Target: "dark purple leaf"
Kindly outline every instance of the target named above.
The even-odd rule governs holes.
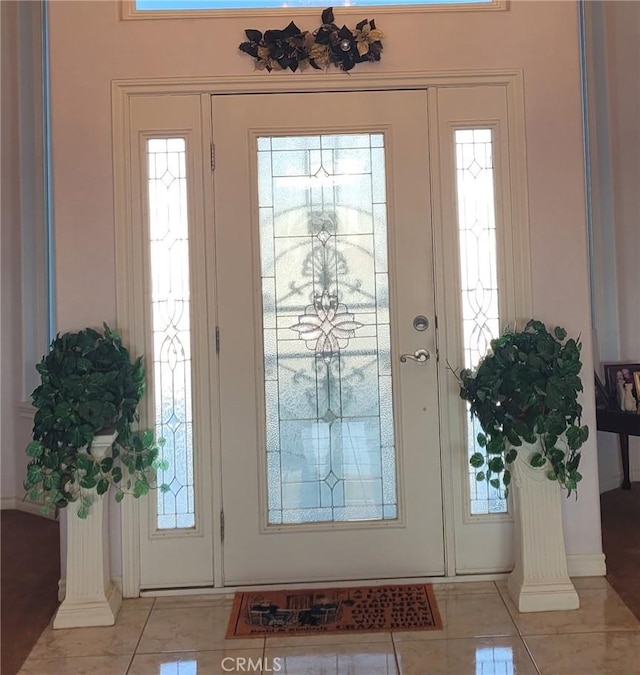
[[[249,41],[259,43],[262,38],[262,34],[260,31],[253,29],[246,29],[245,33]]]
[[[283,37],[292,37],[300,35],[301,31],[300,30],[293,21],[282,31]]]
[[[365,19],[356,24],[356,29],[358,30],[362,30],[364,26],[369,22],[367,21],[369,20]]]
[[[322,23],[325,24],[332,24],[334,21],[333,7],[329,7],[322,12]]]
[[[258,53],[258,47],[256,43],[250,42],[244,42],[239,45],[239,49],[244,52],[257,59]]]
[[[325,28],[319,28],[315,36],[315,42],[322,45],[326,45],[330,43],[330,40],[332,31]]]

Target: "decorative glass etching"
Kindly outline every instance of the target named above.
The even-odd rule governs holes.
[[[267,476],[269,524],[277,524],[397,519],[396,474],[391,373],[387,256],[387,220],[384,138],[382,134],[341,134],[333,135],[258,138],[259,214],[263,305]]]
[[[456,165],[463,331],[465,367],[474,367],[489,349],[490,341],[499,334],[499,317],[494,178],[492,133],[491,129],[468,129],[455,131]],[[475,477],[477,470],[469,465],[469,482],[471,515],[506,512],[507,506],[499,491],[489,485],[486,481],[478,482]],[[478,446],[476,438],[481,429],[477,421],[468,414],[467,429],[467,445],[469,458],[474,452],[485,452]]]
[[[169,462],[169,469],[158,473],[158,484],[167,483],[170,489],[167,493],[157,492],[157,527],[161,529],[192,528],[195,523],[192,429],[189,260],[188,251],[188,226],[185,140],[181,138],[160,138],[147,140],[148,162],[149,227],[151,274],[153,354],[153,381],[156,435],[165,439],[162,458]]]

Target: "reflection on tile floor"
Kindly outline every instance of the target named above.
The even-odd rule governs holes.
[[[582,607],[574,612],[518,613],[506,592],[504,581],[434,585],[444,625],[442,631],[372,633],[355,636],[337,634],[314,637],[224,639],[230,608],[229,598],[214,596],[190,596],[126,601],[114,627],[54,631],[47,627],[20,672],[26,675],[70,674],[75,675],[221,675],[228,673],[251,673],[293,675],[555,675],[640,674],[640,624],[603,578],[575,580]]]

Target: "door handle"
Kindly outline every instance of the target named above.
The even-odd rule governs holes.
[[[400,360],[403,364],[409,360],[414,361],[419,364],[425,364],[430,358],[430,354],[428,350],[424,349],[418,349],[412,354],[403,354],[400,356]]]

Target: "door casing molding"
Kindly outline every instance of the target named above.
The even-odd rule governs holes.
[[[335,91],[431,89],[491,85],[504,87],[507,99],[511,190],[512,219],[518,226],[512,230],[512,252],[520,273],[515,276],[510,316],[501,317],[502,324],[529,317],[532,309],[525,140],[524,97],[524,77],[521,69],[506,70],[454,71],[440,73],[427,71],[402,71],[391,73],[354,73],[347,77],[342,73],[327,73],[320,76],[316,73],[274,73],[264,75],[137,79],[117,80],[112,83],[112,107],[117,325],[125,341],[135,353],[143,353],[145,348],[144,326],[139,318],[145,312],[141,306],[144,298],[134,297],[132,271],[139,263],[133,255],[133,217],[130,197],[130,102],[137,96],[190,94],[202,96],[202,107],[209,106],[211,96],[216,94],[299,93]],[[450,425],[459,407],[452,385],[440,378],[440,414],[445,560],[445,574],[447,579],[455,578],[455,547],[452,456],[449,450],[451,443]],[[138,597],[140,593],[140,512],[136,500],[126,498],[121,504],[123,597]],[[214,557],[215,587],[223,587],[220,562]],[[435,242],[441,241],[442,219],[434,218],[433,227]],[[436,244],[434,273],[437,281],[442,279]],[[220,541],[219,521],[213,518],[214,541]],[[221,510],[221,496],[218,489],[214,509]],[[440,330],[451,322],[441,316]],[[439,312],[445,312],[443,305],[438,305]],[[211,207],[211,199],[207,197],[207,206]]]

